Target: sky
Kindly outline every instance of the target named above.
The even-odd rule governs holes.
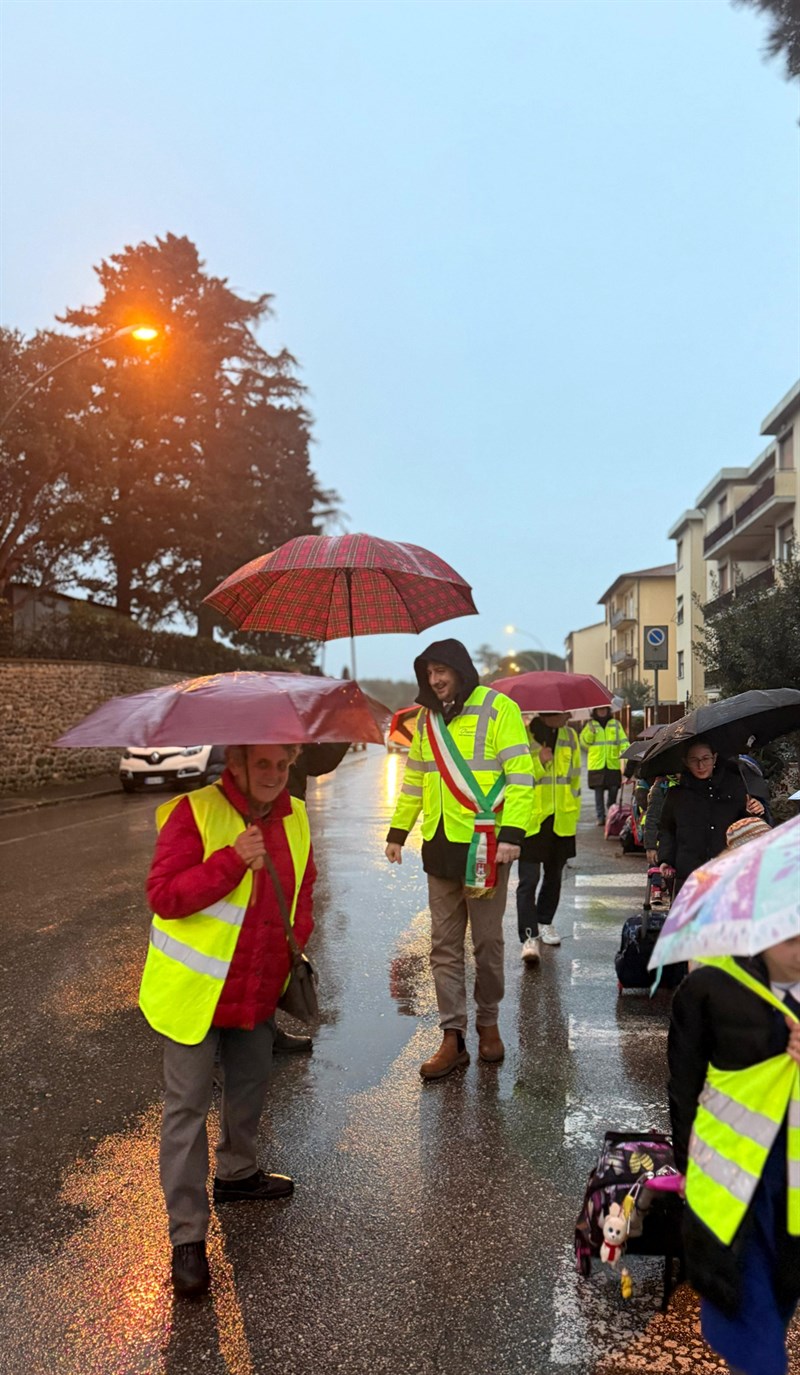
[[[766,23],[752,11],[720,0],[296,0],[290,2],[3,0],[0,321],[28,333],[54,325],[56,313],[99,298],[93,266],[125,246],[171,232],[194,239],[208,267],[245,296],[274,293],[276,313],[260,336],[270,349],[286,346],[298,359],[315,421],[313,463],[322,484],[340,492],[346,528],[433,548],[471,584],[479,613],[415,636],[368,637],[358,642],[358,676],[404,678],[422,646],[446,634],[504,651],[543,645],[561,654],[565,633],[603,618],[597,600],[620,572],[672,561],[667,531],[721,466],[750,464],[764,446],[760,423],[800,375],[800,205],[798,93],[763,55]],[[326,649],[325,671],[339,673],[350,653],[341,641]],[[260,551],[232,551],[232,568]]]

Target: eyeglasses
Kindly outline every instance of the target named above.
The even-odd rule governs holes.
[[[690,764],[702,765],[713,761],[716,756],[709,754],[701,756],[693,756],[686,761]]]

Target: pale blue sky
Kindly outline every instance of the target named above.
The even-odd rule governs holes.
[[[759,424],[800,372],[798,99],[777,65],[762,62],[764,22],[724,0],[455,0],[294,3],[3,2],[2,322],[31,332],[68,306],[97,298],[92,265],[122,247],[169,231],[193,237],[211,269],[244,294],[274,292],[278,315],[263,337],[298,356],[316,420],[315,468],[342,496],[350,528],[433,547],[471,582],[480,613],[421,637],[373,637],[359,642],[359,674],[403,676],[420,644],[445,632],[507,648],[503,625],[517,622],[560,653],[565,632],[601,618],[596,599],[621,570],[666,562],[674,552],[665,532],[721,465],[750,463],[760,450]],[[327,652],[328,671],[338,672],[348,655],[339,643]],[[232,567],[258,551],[232,550]]]

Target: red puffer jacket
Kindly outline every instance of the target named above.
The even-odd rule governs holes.
[[[231,965],[214,1015],[213,1026],[249,1029],[273,1015],[291,964],[277,897],[267,871],[255,872],[253,896],[242,925]],[[177,920],[199,911],[227,896],[240,883],[246,868],[233,847],[227,845],[203,860],[203,845],[188,798],[182,798],[160,831],[147,883],[147,896],[153,910],[163,918]],[[295,888],[294,867],[282,819],[291,812],[291,798],[285,789],[275,800],[267,817],[259,823],[290,908]],[[294,931],[299,946],[303,949],[313,929],[312,897],[316,871],[312,851],[302,882],[295,915]],[[221,783],[228,801],[243,816],[248,816],[249,806],[226,768]]]

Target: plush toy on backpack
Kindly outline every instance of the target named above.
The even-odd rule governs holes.
[[[600,1259],[614,1268],[619,1262],[623,1254],[628,1233],[628,1220],[622,1208],[618,1203],[614,1202],[610,1206],[608,1214],[602,1219],[603,1242],[600,1249]]]

